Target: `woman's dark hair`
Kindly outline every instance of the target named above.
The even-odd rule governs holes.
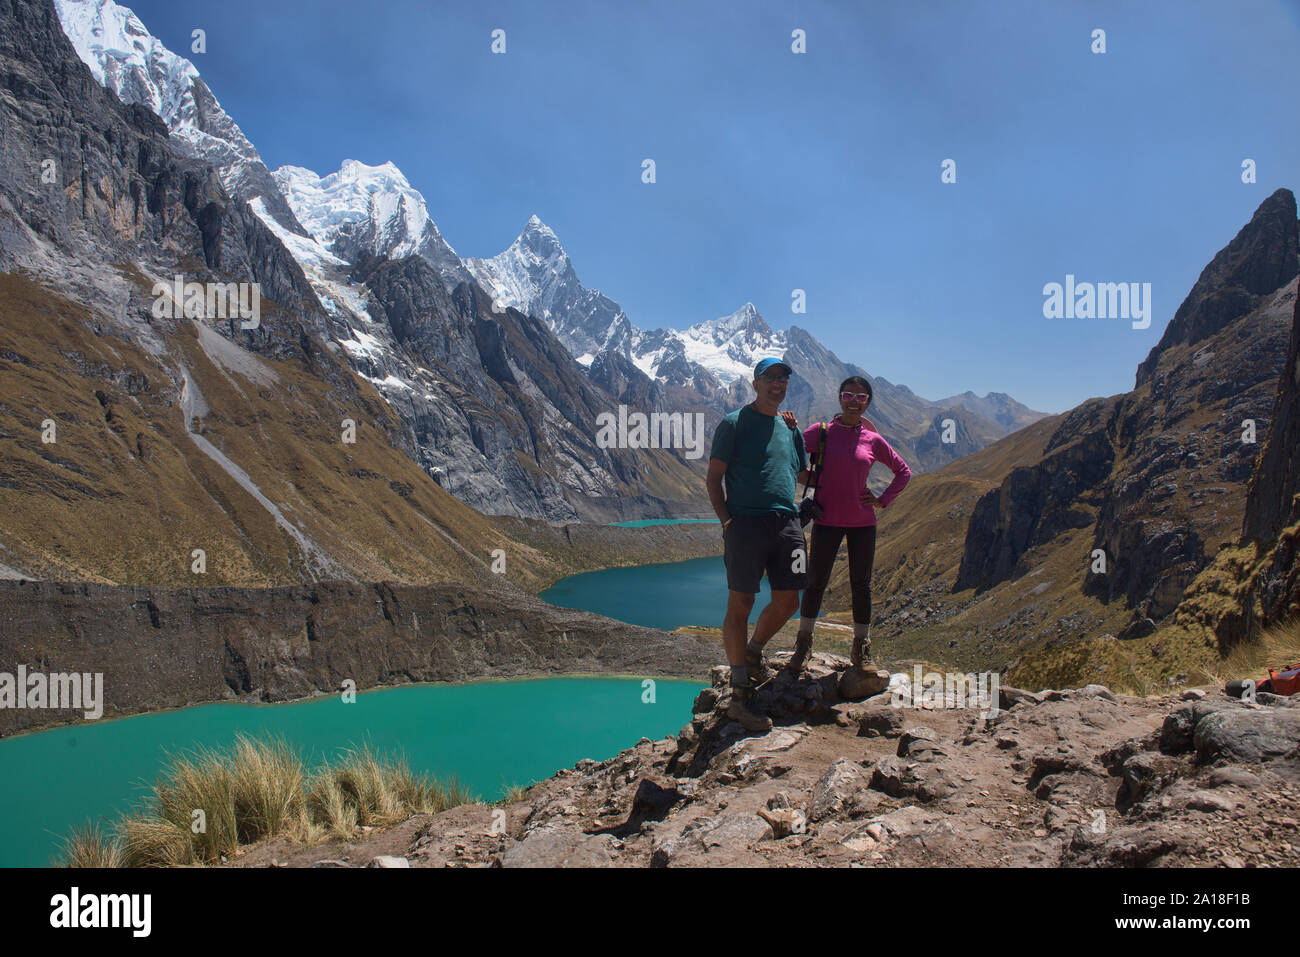
[[[839,393],[844,392],[847,386],[854,384],[859,384],[869,397],[867,405],[869,406],[873,395],[873,391],[871,385],[868,380],[860,376],[851,376],[842,382],[837,392],[837,399]]]

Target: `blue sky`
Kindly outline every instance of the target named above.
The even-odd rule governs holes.
[[[844,359],[932,399],[968,390],[1004,392],[1049,413],[1131,388],[1135,371],[1205,265],[1276,187],[1300,188],[1300,133],[1294,121],[1300,80],[1300,0],[1104,2],[740,3],[334,2],[139,0],[128,4],[171,49],[189,57],[272,169],[287,163],[331,173],[346,159],[396,163],[425,197],[438,227],[461,256],[491,256],[506,248],[534,212],[557,232],[585,285],[611,295],[642,328],[685,325],[727,314],[752,300],[774,328],[802,325]],[[1084,282],[1151,282],[1154,318],[1146,331],[1116,319],[1045,319],[1043,286],[1069,274]],[[207,30],[207,54],[189,53],[193,28]],[[791,30],[806,30],[807,54],[791,53]],[[794,288],[806,290],[807,314],[790,313]],[[506,30],[506,54],[489,52],[494,28]],[[1245,157],[1257,162],[1257,184],[1240,182]],[[640,181],[644,158],[656,161],[657,183]],[[957,183],[940,182],[941,162],[956,162]],[[1090,52],[1095,28],[1106,30],[1106,53]]]

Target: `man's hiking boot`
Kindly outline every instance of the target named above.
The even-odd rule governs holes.
[[[726,712],[727,716],[739,722],[749,732],[766,732],[771,730],[772,722],[770,718],[756,713],[750,709],[751,697],[750,689],[743,687],[733,687],[730,702]]]
[[[746,646],[745,654],[750,690],[756,689],[764,685],[775,676],[766,664],[762,650],[752,651]]]
[[[801,633],[796,636],[796,643],[794,653],[785,666],[787,671],[797,674],[804,672],[807,668],[812,649],[812,634],[805,635]]]

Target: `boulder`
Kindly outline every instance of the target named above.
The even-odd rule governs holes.
[[[846,670],[838,682],[838,695],[845,700],[860,701],[886,691],[890,684],[890,674],[887,670],[865,671],[856,667]]]
[[[732,846],[748,846],[773,837],[773,830],[767,822],[755,814],[726,814],[718,816],[698,830],[698,835],[705,848]]]
[[[774,838],[779,840],[792,834],[803,834],[806,827],[806,821],[802,811],[792,808],[780,808],[771,810],[762,808],[758,812],[759,816],[771,826]]]
[[[1208,715],[1213,714],[1219,711],[1244,708],[1242,702],[1226,698],[1210,698],[1189,703],[1177,708],[1166,717],[1161,730],[1160,743],[1160,750],[1173,755],[1192,750],[1194,731],[1199,721]]]
[[[674,804],[683,799],[684,795],[678,789],[674,780],[659,780],[649,777],[643,777],[639,783],[633,799],[630,818],[640,822],[648,820],[662,821]]]
[[[876,763],[872,771],[871,788],[894,797],[914,797],[923,802],[938,800],[948,796],[957,790],[956,784],[940,766],[926,763],[914,763],[898,757],[887,757]]]
[[[1286,755],[1300,745],[1300,711],[1275,708],[1256,708],[1221,711],[1208,715],[1196,724],[1192,739],[1200,761],[1209,761],[1221,758],[1244,763],[1257,763]]]
[[[1187,804],[1189,809],[1212,813],[1229,813],[1236,809],[1238,803],[1226,795],[1204,791],[1198,791],[1192,794]]]
[[[856,802],[860,794],[871,786],[860,765],[841,757],[827,769],[812,788],[811,819],[816,822],[841,812]]]
[[[900,733],[904,725],[904,717],[902,709],[891,706],[889,699],[869,701],[867,708],[860,716],[858,736],[865,737],[885,736],[892,737]]]
[[[932,760],[936,757],[946,756],[946,751],[938,745],[938,734],[931,728],[924,726],[916,726],[906,730],[901,733],[897,750],[897,757],[909,757],[915,760]]]
[[[1043,693],[1031,692],[1002,685],[999,689],[999,707],[1003,712],[1019,705],[1030,707],[1042,703],[1044,699]]]

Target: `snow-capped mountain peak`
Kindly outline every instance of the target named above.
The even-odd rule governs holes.
[[[521,268],[535,279],[547,273],[554,274],[554,280],[549,283],[553,286],[560,281],[576,281],[576,276],[570,259],[556,234],[534,213],[509,249],[495,260],[514,259],[517,269]]]
[[[81,59],[86,63],[99,83],[115,91],[123,101],[146,104],[164,120],[173,131],[184,125],[193,125],[194,103],[188,88],[200,74],[190,61],[171,52],[149,32],[132,11],[109,0],[55,0],[55,6],[64,29]]]
[[[532,215],[519,235],[509,247],[495,257],[465,260],[466,267],[483,288],[499,302],[531,315],[543,317],[562,343],[582,362],[590,362],[592,356],[607,348],[624,346],[632,328],[619,306],[597,290],[589,290],[582,286],[567,253],[554,232],[537,215]]]
[[[468,277],[453,249],[443,238],[431,218],[423,195],[415,189],[396,165],[390,161],[373,166],[354,159],[345,160],[338,171],[322,177],[310,169],[286,164],[271,175],[299,221],[322,247],[351,262],[361,252],[395,259],[418,254],[431,261],[447,281],[455,282]]]
[[[389,161],[373,167],[353,159],[346,159],[338,171],[322,177],[304,167],[284,166],[272,173],[276,182],[302,224],[323,247],[330,248],[342,237],[355,237],[363,233],[371,237],[376,246],[369,251],[397,258],[414,254],[420,244],[425,226],[430,223],[427,206],[421,194],[413,188],[398,168]]]
[[[725,384],[751,376],[754,364],[765,355],[782,355],[786,346],[785,333],[774,333],[750,301],[733,314],[693,325],[683,332],[662,329],[646,332],[634,326],[617,303],[597,291],[584,288],[568,255],[555,233],[535,214],[507,250],[491,258],[466,260],[466,266],[478,282],[500,303],[545,319],[558,338],[586,366],[603,351],[619,352],[650,378],[666,379],[675,383],[693,380],[700,366]]]
[[[740,309],[730,315],[695,324],[682,332],[669,332],[681,341],[687,359],[704,367],[724,384],[729,384],[739,379],[750,380],[754,366],[759,359],[769,356],[782,357],[788,345],[786,333],[772,330],[752,303],[747,301]]]
[[[701,339],[708,339],[719,345],[736,340],[737,335],[753,340],[769,338],[774,335],[773,331],[764,320],[752,302],[746,302],[741,308],[731,315],[693,325],[686,331],[688,335]]]
[[[158,115],[166,124],[173,139],[183,152],[214,164],[228,194],[248,201],[261,196],[269,211],[288,231],[301,234],[302,228],[283,201],[257,151],[222,108],[189,60],[172,52],[150,32],[130,9],[109,0],[54,0],[61,25],[77,53],[99,83],[114,92],[123,103],[142,104]]]

